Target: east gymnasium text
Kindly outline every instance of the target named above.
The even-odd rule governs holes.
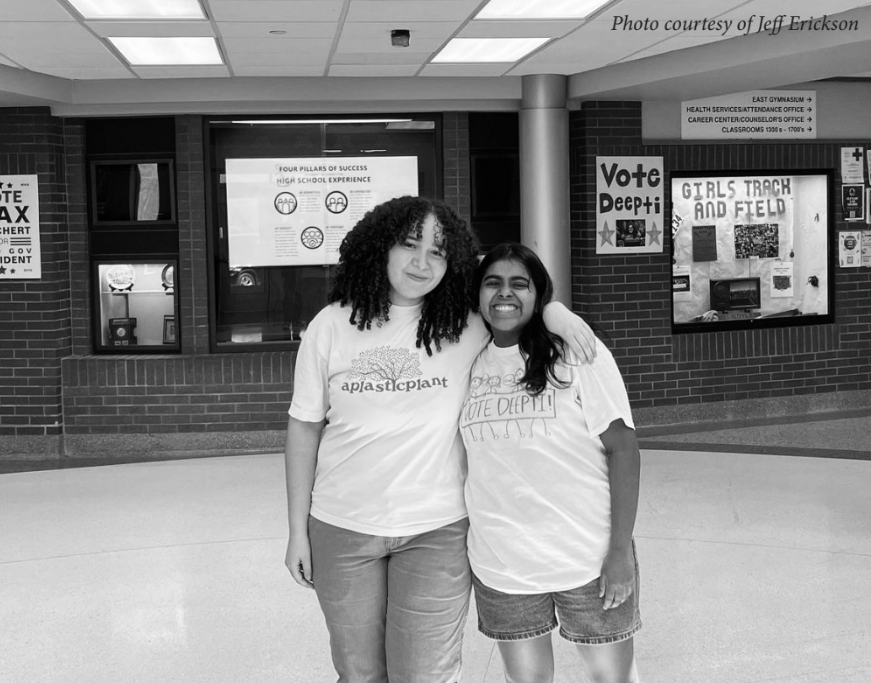
[[[668,19],[661,23],[664,30],[677,32],[692,31],[715,31],[725,36],[735,26],[736,30],[745,35],[752,32],[778,35],[782,30],[797,31],[856,31],[860,28],[858,20],[830,20],[826,14],[821,17],[803,19],[798,15],[781,15],[774,16],[756,15],[738,21],[725,19]],[[645,19],[632,20],[629,15],[614,16],[611,30],[634,31],[658,30],[661,22],[656,19],[643,18]]]

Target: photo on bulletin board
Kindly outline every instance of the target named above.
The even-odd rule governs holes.
[[[813,170],[776,169],[736,171],[671,171],[669,183],[671,216],[680,216],[680,229],[672,234],[672,329],[675,333],[832,323],[834,310],[834,265],[838,247],[834,232],[834,171],[830,169]]]
[[[778,224],[757,224],[753,225],[735,225],[735,259],[755,258],[777,258],[779,254]]]

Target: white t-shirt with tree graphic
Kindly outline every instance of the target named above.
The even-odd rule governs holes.
[[[473,571],[485,585],[506,593],[540,593],[566,590],[584,585],[598,577],[610,540],[610,490],[607,457],[600,436],[615,419],[622,419],[628,427],[635,429],[623,380],[610,351],[597,340],[597,356],[592,364],[579,364],[569,355],[570,364],[558,364],[559,375],[572,383],[564,389],[549,384],[540,395],[532,396],[517,381],[524,373],[524,363],[518,346],[500,348],[491,343],[473,364],[469,397],[462,409],[461,432],[467,449],[469,470],[465,490],[470,521],[469,554]]]
[[[465,452],[458,431],[459,412],[468,393],[470,365],[490,338],[479,316],[472,314],[458,344],[444,343],[430,358],[424,349],[414,348],[422,306],[390,307],[390,320],[362,331],[349,323],[350,309],[335,303],[323,309],[309,325],[297,355],[290,416],[307,422],[328,421],[320,442],[310,514],[323,522],[361,533],[383,536],[415,535],[449,524],[467,516],[462,491],[466,471]]]

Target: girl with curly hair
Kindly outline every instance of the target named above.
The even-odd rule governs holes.
[[[470,523],[468,542],[480,631],[498,642],[507,680],[513,683],[547,683],[553,680],[554,664],[550,632],[559,626],[560,635],[576,645],[590,680],[599,683],[638,683],[632,636],[641,627],[638,604],[638,568],[632,536],[638,503],[640,459],[628,397],[613,355],[599,341],[595,362],[582,366],[560,338],[545,327],[541,312],[553,293],[550,277],[535,253],[519,243],[496,246],[482,261],[475,276],[479,309],[494,338],[472,366],[472,386],[481,386],[494,377],[503,379],[495,393],[471,392],[462,410],[461,429],[469,458],[465,494]]]
[[[469,387],[469,369],[490,336],[472,306],[472,280],[477,259],[473,236],[455,212],[439,201],[403,196],[375,207],[345,236],[330,304],[311,321],[298,351],[286,447],[289,529],[286,564],[296,582],[315,590],[329,629],[332,657],[341,682],[450,683],[459,677],[462,635],[470,594],[470,575],[466,551],[467,515],[463,497],[465,454],[458,430],[459,413]],[[585,336],[588,350],[593,338],[581,320],[558,305],[549,309],[549,320],[560,334]]]

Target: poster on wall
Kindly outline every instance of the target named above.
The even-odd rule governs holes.
[[[692,301],[691,271],[688,266],[675,266],[673,269],[673,278],[672,287],[673,297],[675,301]]]
[[[38,175],[0,175],[0,280],[23,279],[38,279],[42,278],[41,261],[40,222],[38,188]]]
[[[771,296],[775,298],[792,298],[794,295],[794,283],[793,279],[794,273],[793,262],[774,263],[771,270],[770,275]]]
[[[859,231],[838,231],[839,258],[839,265],[843,268],[858,268],[862,262],[862,233]]]
[[[871,267],[871,231],[862,231],[861,252],[861,263],[862,267]]]
[[[663,157],[596,157],[596,183],[597,191],[596,214],[596,254],[609,254],[657,253],[663,251],[663,220],[664,212],[663,189]]]
[[[842,208],[845,221],[857,222],[865,220],[864,187],[861,185],[842,185]]]
[[[418,194],[417,157],[344,157],[340,158],[304,158],[226,159],[226,174],[229,258],[231,267],[246,266],[280,266],[325,265],[337,263],[342,240],[366,212],[378,204],[395,197]]]
[[[692,229],[693,233],[693,262],[717,261],[716,225],[694,225]]]
[[[865,157],[864,151],[862,147],[841,147],[841,179],[843,184],[864,184],[864,166],[863,162]]]

